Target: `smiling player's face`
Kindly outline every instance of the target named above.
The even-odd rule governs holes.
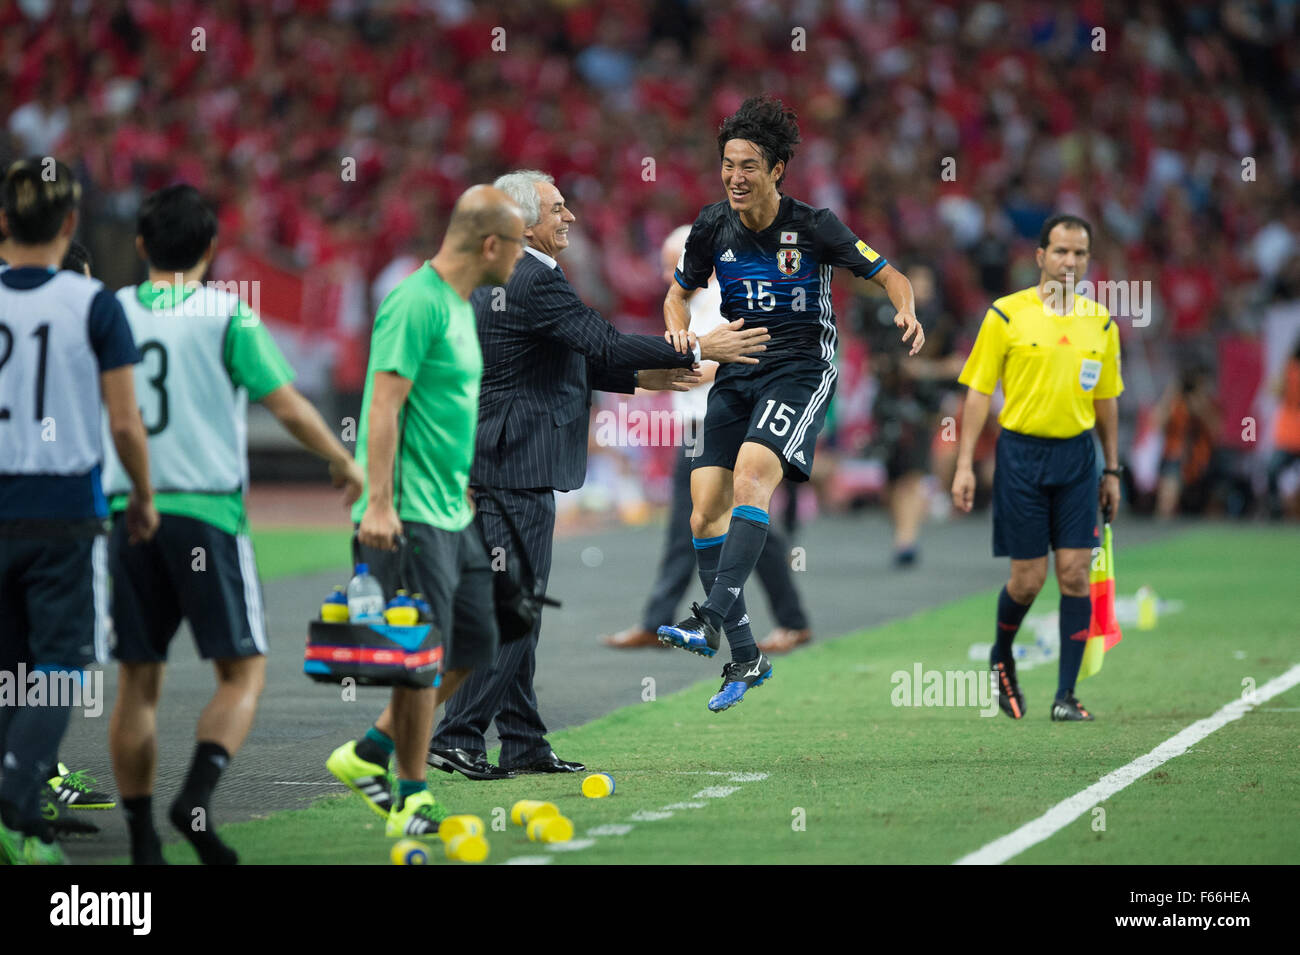
[[[725,144],[721,165],[721,178],[731,208],[742,214],[758,206],[771,204],[776,192],[776,184],[784,170],[784,164],[779,161],[769,169],[761,149],[750,140],[732,139]]]

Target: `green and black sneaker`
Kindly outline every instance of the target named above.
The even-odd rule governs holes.
[[[71,772],[66,765],[60,762],[57,767],[59,775],[49,779],[48,783],[61,807],[69,809],[106,810],[116,807],[116,800],[107,793],[96,791],[97,779],[81,771]]]

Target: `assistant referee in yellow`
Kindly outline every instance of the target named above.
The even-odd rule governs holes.
[[[1039,284],[996,300],[986,314],[959,381],[967,387],[952,494],[955,506],[969,513],[974,495],[973,453],[988,414],[991,395],[1001,381],[1006,401],[1000,414],[993,493],[993,555],[1011,557],[1010,579],[999,595],[996,638],[990,661],[998,681],[1000,707],[1014,720],[1025,714],[1025,702],[1016,679],[1012,644],[1023,619],[1046,580],[1048,549],[1055,551],[1060,596],[1060,657],[1058,686],[1050,714],[1053,722],[1094,719],[1073,694],[1090,624],[1089,572],[1092,549],[1098,544],[1097,507],[1113,518],[1120,498],[1117,452],[1117,398],[1123,389],[1118,328],[1108,311],[1094,300],[1073,293],[1088,267],[1092,233],[1089,223],[1074,215],[1055,215],[1043,224],[1036,253],[1040,274]],[[1095,425],[1106,461],[1099,483],[1093,432]]]

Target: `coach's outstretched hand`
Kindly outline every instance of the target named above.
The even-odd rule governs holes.
[[[758,364],[758,358],[748,356],[767,350],[764,343],[772,339],[765,327],[747,329],[743,329],[744,319],[738,319],[732,322],[718,326],[705,335],[699,338],[702,359],[711,360],[721,363],[733,363]]]
[[[687,392],[704,380],[699,372],[692,368],[669,368],[665,369],[644,369],[637,373],[637,387],[650,391],[668,391]]]

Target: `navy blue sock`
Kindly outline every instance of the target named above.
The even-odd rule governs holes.
[[[734,662],[749,662],[758,658],[759,652],[753,636],[742,590],[742,594],[735,600],[723,625],[726,638],[730,647],[731,657]]]
[[[692,538],[697,560],[699,578],[703,588],[706,598],[713,585],[717,573],[722,547],[726,540],[726,534],[717,537],[707,538]]]
[[[767,535],[769,520],[767,512],[760,508],[741,504],[733,509],[730,527],[719,558],[718,570],[707,599],[702,608],[715,626],[721,625],[730,615],[733,605],[740,597],[743,586],[753,571],[763,550]]]
[[[54,773],[58,747],[67,728],[72,707],[50,705],[48,699],[45,705],[31,705],[12,708],[6,733],[3,779],[0,783],[0,801],[10,805],[9,816],[27,835],[39,835],[45,828],[39,809],[40,788]],[[52,677],[63,668],[54,668],[46,674]]]
[[[1060,599],[1059,624],[1060,628],[1060,662],[1056,698],[1060,699],[1073,692],[1085,649],[1091,618],[1091,599],[1086,596],[1070,596],[1062,595]]]
[[[1015,601],[1004,586],[998,598],[996,642],[991,657],[991,664],[1001,661],[1008,661],[1012,659],[1012,645],[1024,617],[1033,604],[1021,604]]]

